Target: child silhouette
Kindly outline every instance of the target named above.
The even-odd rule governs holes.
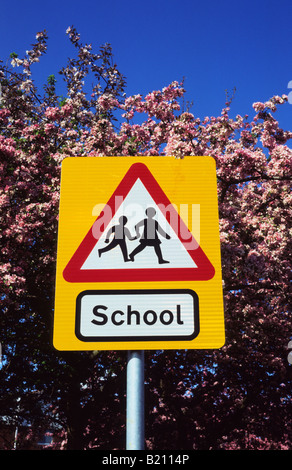
[[[126,243],[126,238],[133,240],[137,239],[137,237],[132,237],[129,230],[125,226],[128,220],[126,216],[121,216],[119,219],[119,224],[114,226],[109,229],[106,236],[105,243],[109,243],[109,239],[112,233],[114,236],[110,244],[103,248],[98,250],[99,258],[104,253],[111,250],[119,245],[122,252],[123,256],[125,262],[129,261]]]
[[[153,217],[155,216],[156,212],[155,208],[150,207],[145,211],[147,218],[139,222],[135,227],[136,233],[137,235],[136,239],[140,237],[139,230],[143,226],[143,232],[141,236],[139,244],[133,251],[129,256],[130,260],[134,262],[134,257],[148,246],[153,246],[158,260],[159,264],[169,263],[170,262],[163,259],[161,250],[160,246],[161,242],[157,234],[163,235],[162,236],[167,239],[172,238],[166,233],[164,231]]]

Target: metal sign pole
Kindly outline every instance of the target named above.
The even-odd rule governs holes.
[[[144,351],[128,351],[127,366],[127,377],[126,416],[126,450],[144,450]]]

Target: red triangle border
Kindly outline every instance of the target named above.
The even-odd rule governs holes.
[[[185,246],[185,241],[182,239],[178,230],[172,227],[180,240],[197,266],[197,268],[167,268],[159,267],[158,269],[152,268],[139,269],[135,268],[131,269],[80,269],[99,239],[93,236],[92,226],[87,234],[67,264],[63,272],[63,276],[66,281],[74,283],[97,282],[116,282],[171,281],[184,281],[188,280],[197,281],[205,281],[213,278],[215,274],[215,269],[206,255],[200,246],[195,249],[190,249]],[[168,208],[168,211],[175,211],[176,217],[178,217],[180,227],[184,226],[184,230],[189,231],[173,206],[148,168],[145,164],[138,162],[132,165],[127,172],[109,200],[107,204],[111,209],[114,216],[114,210],[118,209],[116,202],[118,195],[121,204],[138,178],[140,179],[156,203]],[[110,212],[106,211],[103,216],[104,226],[107,226],[111,219],[107,220],[105,216]],[[97,223],[102,214],[102,211],[94,223]],[[171,219],[164,214],[169,223]]]

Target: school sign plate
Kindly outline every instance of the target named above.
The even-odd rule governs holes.
[[[57,350],[186,349],[205,349],[222,347],[225,339],[216,173],[215,160],[210,157],[186,157],[180,161],[173,157],[68,157],[62,162],[58,240],[54,326],[54,345]]]

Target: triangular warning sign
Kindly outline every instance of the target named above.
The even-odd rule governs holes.
[[[64,279],[69,282],[123,282],[148,281],[210,280],[214,275],[215,269],[147,167],[142,163],[135,163],[130,168],[68,263],[63,272]]]

